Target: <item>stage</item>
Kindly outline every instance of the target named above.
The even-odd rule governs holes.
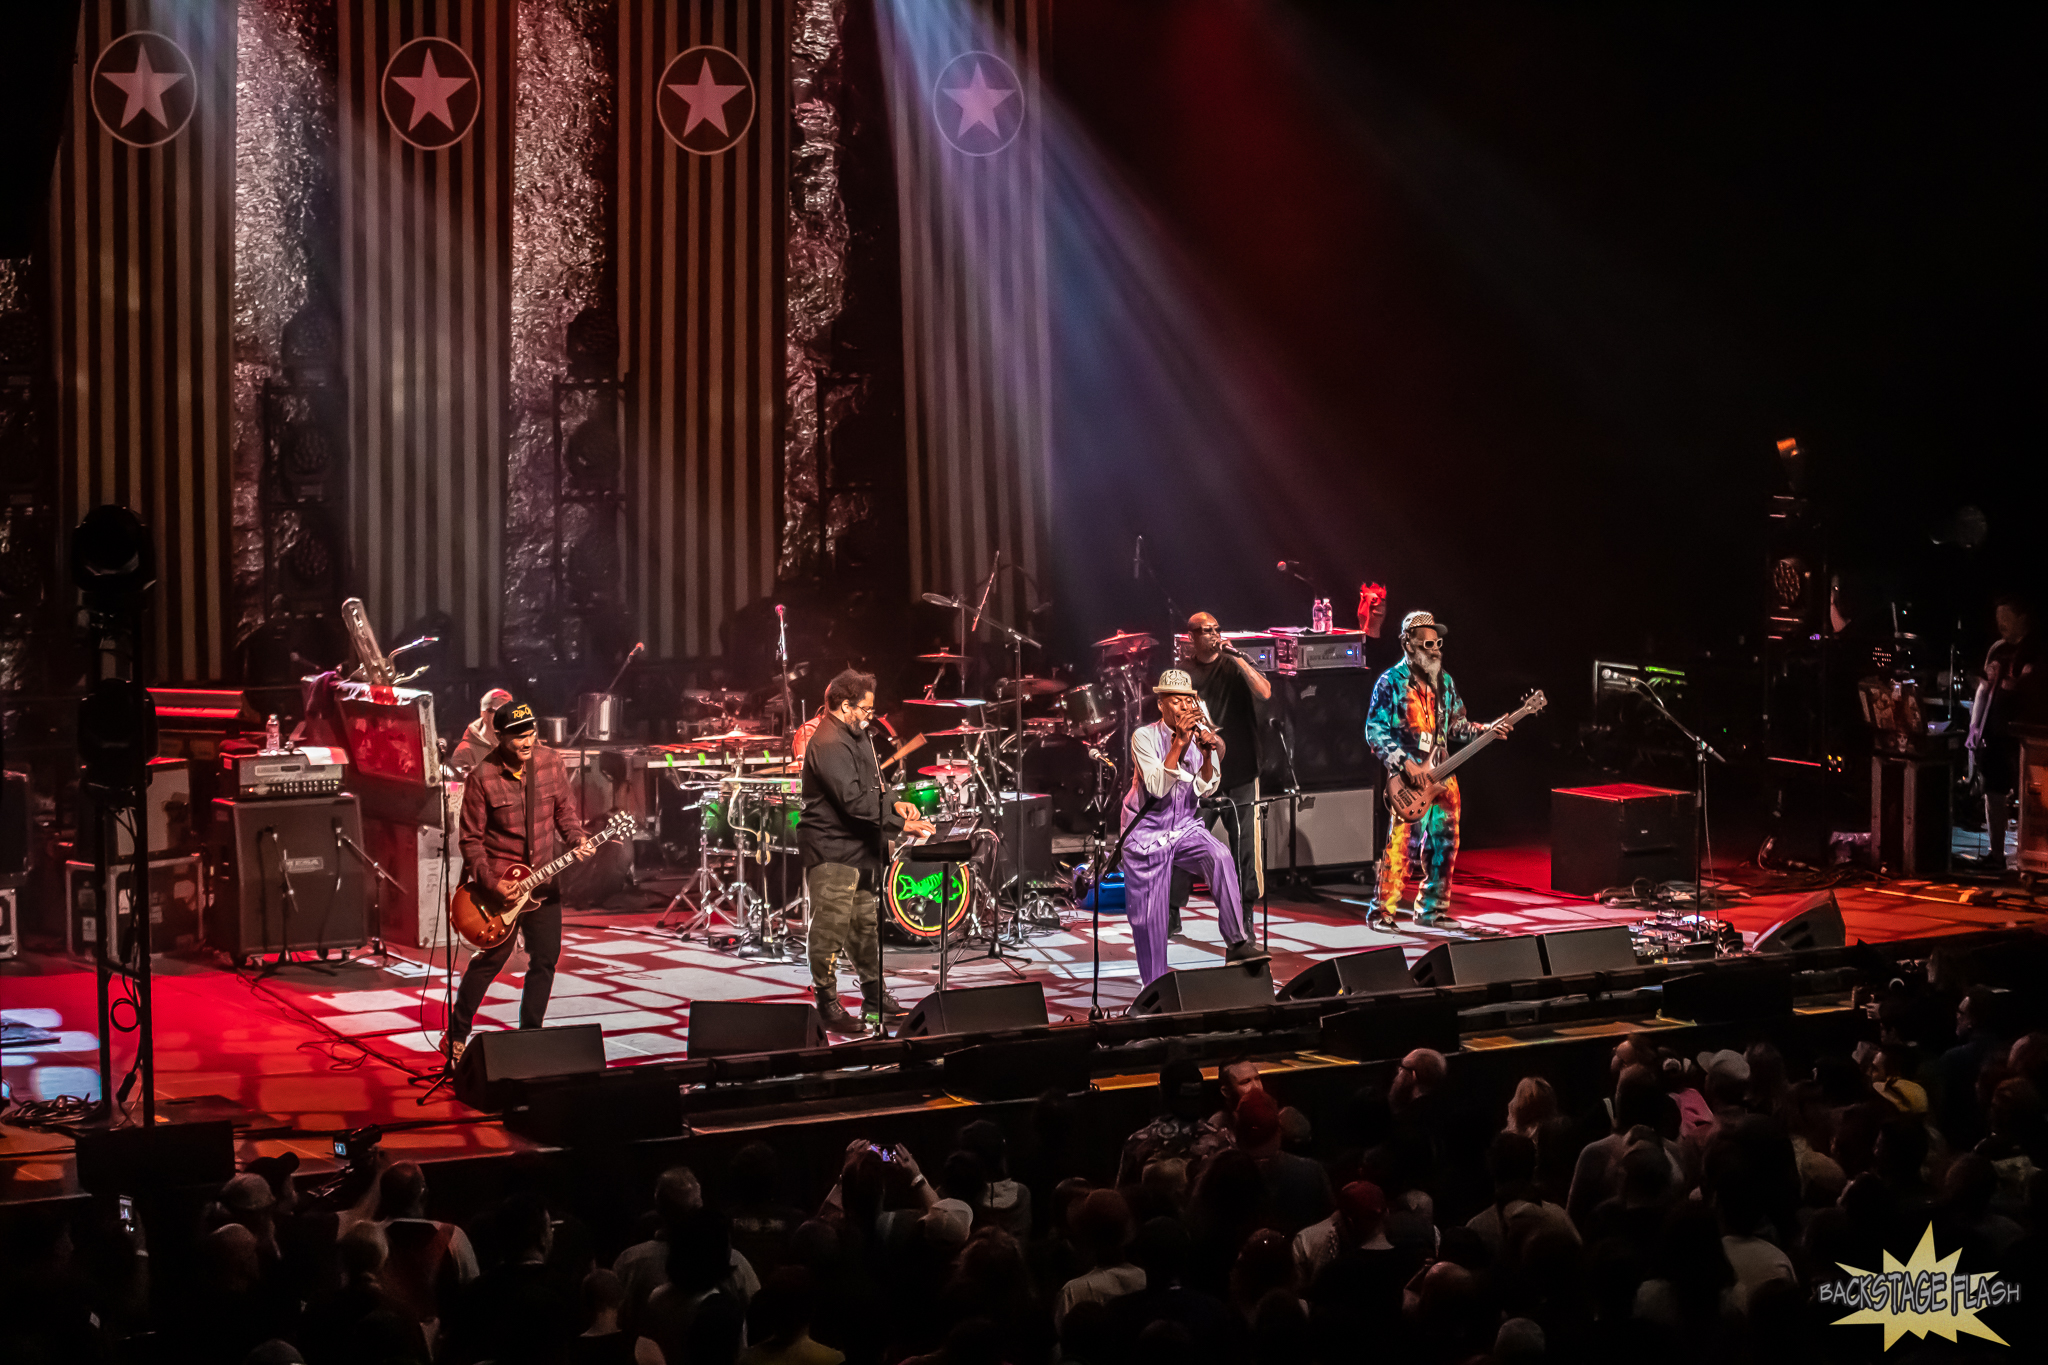
[[[440,1089],[426,1096],[435,1074],[446,977],[431,963],[394,954],[386,964],[364,951],[343,962],[299,961],[269,972],[237,972],[215,955],[160,958],[155,989],[159,1115],[169,1119],[234,1118],[244,1157],[291,1149],[315,1171],[331,1164],[333,1134],[367,1124],[384,1125],[386,1148],[414,1160],[439,1161],[501,1154],[533,1145]],[[692,1002],[808,1000],[808,969],[799,961],[738,958],[662,927],[660,912],[571,911],[548,1022],[599,1022],[610,1066],[629,1067],[684,1055]],[[0,976],[10,1036],[32,1028],[51,1037],[5,1050],[5,1080],[23,1100],[97,1094],[92,970],[59,954],[27,953]],[[1851,880],[1834,887],[1850,941],[1878,942],[2047,924],[2048,917],[2016,891],[1922,882]],[[1452,913],[1474,932],[1511,934],[1626,923],[1642,914],[1548,891],[1545,848],[1467,850],[1461,860]],[[1314,961],[1397,943],[1411,962],[1444,936],[1408,928],[1390,934],[1368,927],[1365,887],[1338,882],[1318,887],[1319,901],[1270,899],[1268,923],[1273,980],[1283,984]],[[1088,918],[1082,913],[991,960],[983,942],[961,943],[948,958],[948,985],[967,986],[1022,979],[1042,982],[1052,1020],[1087,1018],[1094,978]],[[68,1138],[8,1125],[0,1139],[7,1201],[72,1193]],[[1104,915],[1100,931],[1100,1004],[1120,1013],[1139,990],[1129,928],[1120,916]],[[1812,889],[1803,883],[1772,890],[1760,884],[1722,914],[1751,944]],[[1223,950],[1212,907],[1198,895],[1169,951],[1174,968],[1218,964]],[[890,989],[913,1004],[938,984],[937,953],[890,947],[884,954]],[[511,1027],[516,1021],[523,960],[517,956],[489,992],[478,1026]],[[116,1040],[117,1072],[126,1072],[126,1046]]]

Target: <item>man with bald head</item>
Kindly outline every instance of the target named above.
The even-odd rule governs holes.
[[[1249,923],[1261,882],[1257,843],[1257,807],[1259,762],[1256,702],[1271,698],[1271,684],[1250,660],[1227,643],[1216,616],[1203,610],[1189,617],[1188,654],[1182,664],[1214,729],[1224,742],[1220,789],[1201,803],[1204,820],[1230,851],[1236,868],[1245,923]],[[1168,933],[1176,933],[1194,882],[1193,873],[1177,869],[1171,885]]]

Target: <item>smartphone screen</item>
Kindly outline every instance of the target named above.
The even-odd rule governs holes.
[[[121,1224],[125,1232],[132,1234],[135,1230],[135,1223],[132,1199],[128,1196],[122,1195],[118,1197],[119,1216]]]
[[[348,1149],[345,1139],[338,1138],[333,1141],[333,1149],[335,1157],[346,1159],[348,1155]]]

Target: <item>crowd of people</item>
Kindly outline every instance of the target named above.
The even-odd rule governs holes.
[[[1156,1117],[1117,1143],[1091,1141],[1079,1117],[1089,1097],[1046,1094],[1012,1135],[989,1119],[966,1123],[943,1153],[859,1138],[831,1171],[788,1170],[775,1145],[756,1141],[715,1170],[667,1169],[631,1241],[606,1249],[571,1202],[519,1183],[465,1228],[442,1220],[421,1166],[385,1161],[352,1204],[304,1199],[287,1160],[256,1161],[206,1205],[170,1296],[137,1237],[100,1212],[12,1236],[0,1275],[0,1355],[13,1362],[186,1359],[232,1362],[606,1362],[681,1365],[1022,1365],[1235,1362],[1860,1359],[1876,1352],[1877,1328],[1832,1328],[1816,1285],[1910,1252],[1931,1224],[1939,1253],[2041,1293],[2048,1034],[2022,1031],[2002,993],[1872,1004],[1870,1041],[1793,1069],[1770,1041],[1682,1057],[1645,1032],[1623,1038],[1599,1093],[1574,1094],[1533,1073],[1504,1093],[1461,1080],[1462,1060],[1423,1050],[1405,1056],[1391,1080],[1308,1114],[1277,1100],[1286,1080],[1242,1059],[1210,1079],[1185,1059],[1160,1072]]]

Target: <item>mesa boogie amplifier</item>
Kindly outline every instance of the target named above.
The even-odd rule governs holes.
[[[1282,628],[1275,631],[1274,670],[1284,675],[1327,669],[1365,669],[1364,631],[1348,630],[1319,633],[1296,628]]]
[[[222,754],[222,787],[232,787],[236,800],[265,800],[292,797],[333,795],[340,792],[346,773],[346,759],[341,750],[328,747],[313,746],[273,753]]]

